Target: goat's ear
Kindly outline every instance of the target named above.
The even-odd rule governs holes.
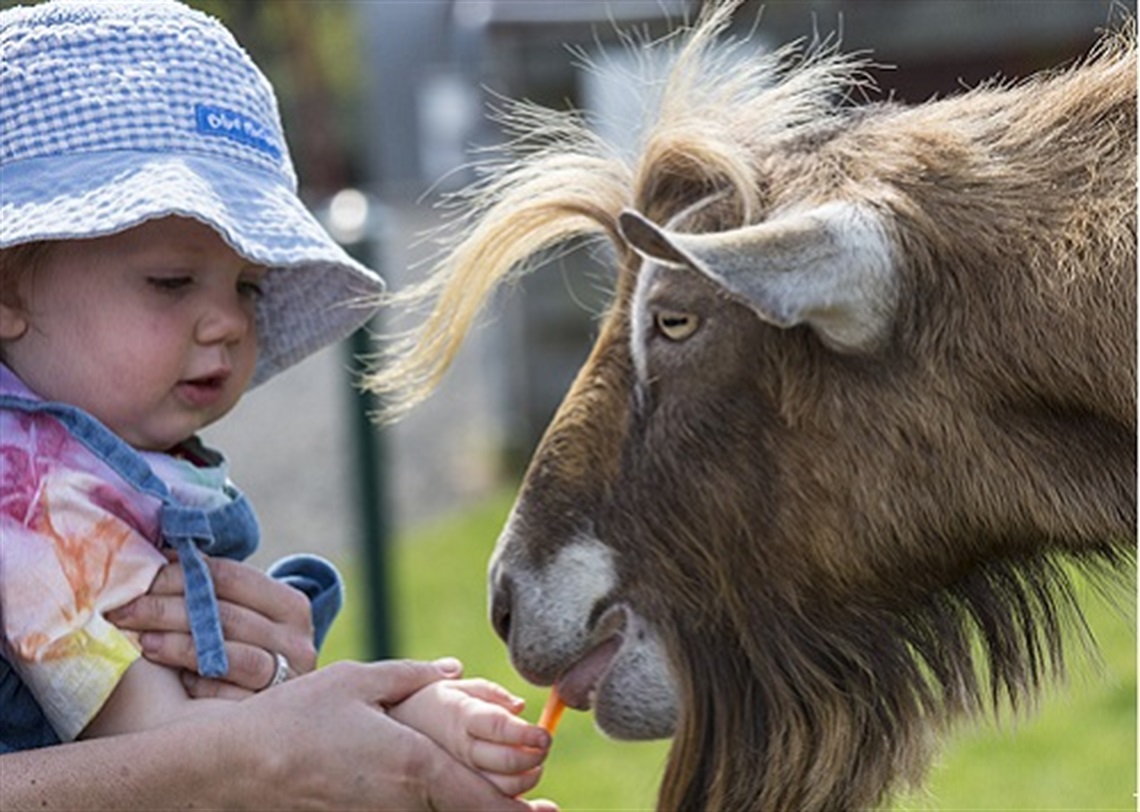
[[[618,223],[627,244],[648,260],[691,267],[716,282],[755,311],[762,319],[782,328],[807,323],[829,347],[845,352],[872,351],[888,335],[895,310],[897,294],[897,271],[892,244],[878,215],[857,204],[835,202],[726,232],[692,234],[663,229],[632,210],[623,212]]]

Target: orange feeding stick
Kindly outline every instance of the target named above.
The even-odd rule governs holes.
[[[552,688],[548,698],[541,713],[538,725],[543,728],[553,736],[563,714],[567,706],[558,693],[557,688]]]

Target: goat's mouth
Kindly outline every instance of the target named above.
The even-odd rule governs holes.
[[[599,689],[621,651],[625,636],[624,632],[627,625],[627,613],[623,607],[613,607],[604,613],[598,624],[594,637],[601,641],[590,649],[579,659],[569,666],[555,682],[555,689],[569,707],[583,711],[588,710],[594,706]]]

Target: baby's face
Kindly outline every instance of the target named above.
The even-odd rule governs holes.
[[[4,358],[13,371],[42,398],[73,404],[88,411],[132,445],[145,450],[167,450],[227,413],[239,400],[253,375],[257,353],[254,308],[266,270],[239,257],[211,228],[193,220],[169,216],[108,237],[54,243],[33,271],[22,279],[20,311],[3,307]]]

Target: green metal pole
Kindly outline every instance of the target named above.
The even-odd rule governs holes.
[[[364,359],[376,356],[375,336],[380,332],[378,315],[344,342],[351,393],[349,421],[358,543],[357,548],[363,570],[362,587],[365,600],[365,649],[367,658],[375,660],[394,657],[396,650],[391,613],[391,576],[389,562],[391,531],[384,436],[371,419],[379,407],[376,397],[359,386],[365,367]],[[326,227],[351,256],[382,275],[383,231],[384,220],[379,204],[358,190],[347,189],[336,194],[322,212]]]
[[[383,659],[395,656],[395,644],[391,620],[389,556],[391,530],[388,509],[384,438],[371,419],[378,405],[374,396],[360,388],[358,384],[363,368],[361,359],[375,353],[371,333],[375,326],[371,324],[354,333],[346,343],[350,356],[351,383],[353,392],[351,422],[352,452],[357,489],[356,498],[358,517],[359,553],[363,568],[363,589],[366,605],[366,649],[369,659]],[[356,257],[375,269],[363,256]]]

